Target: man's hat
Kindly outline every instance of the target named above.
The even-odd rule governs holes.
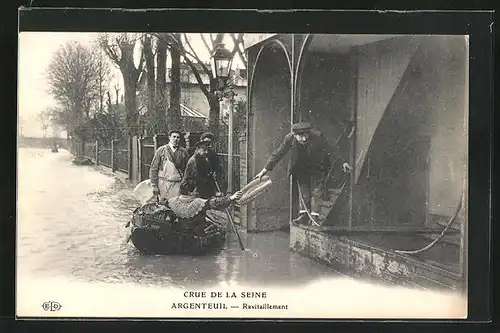
[[[208,139],[213,141],[215,138],[214,134],[210,132],[207,132],[202,134],[200,140],[204,141],[204,140]]]
[[[306,122],[301,122],[294,124],[292,127],[292,132],[296,134],[308,132],[312,129],[312,125]]]
[[[211,145],[211,141],[201,140],[196,143],[195,143],[194,147],[197,148],[205,146],[203,147],[209,147]]]

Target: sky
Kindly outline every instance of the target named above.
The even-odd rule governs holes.
[[[45,109],[55,105],[55,102],[47,91],[48,89],[46,75],[46,70],[49,65],[54,54],[61,46],[68,42],[75,41],[90,45],[97,37],[99,33],[63,32],[21,32],[19,35],[18,78],[18,108],[19,126],[18,130],[25,136],[42,137],[42,129],[40,124],[37,120],[37,115]],[[199,56],[204,61],[210,61],[210,56],[203,43],[200,34],[187,34],[191,40],[191,44]],[[123,82],[120,71],[112,65],[112,85],[118,84],[123,88]],[[235,57],[233,64],[233,68],[244,68],[244,67],[239,57]],[[227,35],[224,41],[226,48],[231,50],[233,46],[232,39]],[[48,136],[53,135],[52,128],[47,131]],[[168,56],[167,62],[167,66],[170,65]]]

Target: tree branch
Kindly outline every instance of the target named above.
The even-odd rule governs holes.
[[[211,73],[210,71],[199,57],[196,53],[194,49],[191,44],[187,38],[186,34],[185,33],[183,34],[187,45],[193,53],[194,54],[192,54],[195,59],[203,68],[210,78],[211,78]]]
[[[200,35],[204,44],[206,48],[209,53],[213,52],[213,47],[214,46],[210,47],[204,35],[202,34],[204,33],[200,33]]]
[[[243,43],[243,34],[239,33],[237,38],[235,35],[236,34],[230,34],[234,44],[235,48],[232,53],[234,57],[235,53],[236,52],[237,52],[246,68],[247,68],[247,60],[245,56],[244,51],[241,50],[240,45],[244,44]]]
[[[102,48],[109,58],[118,65],[120,64],[120,60],[118,57],[118,56],[114,50],[112,50],[111,46],[110,46],[106,37],[103,37],[103,38],[100,43]],[[106,40],[103,39],[106,38]]]
[[[188,58],[184,56],[184,58],[191,69],[197,80],[200,87],[200,88],[207,98],[209,98],[211,95],[210,91],[205,87],[205,84],[202,79],[195,66],[192,61]]]

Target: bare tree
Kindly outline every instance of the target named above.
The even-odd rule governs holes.
[[[166,33],[160,33],[161,38],[157,38],[156,49],[156,62],[157,66],[156,77],[156,95],[157,99],[155,119],[156,119],[157,127],[166,129],[166,112],[168,103],[167,99],[167,95],[166,88],[167,90],[166,73],[167,53],[168,45],[166,41]]]
[[[37,114],[37,120],[39,123],[41,127],[42,131],[42,137],[45,138],[46,138],[47,134],[47,129],[49,128],[50,120],[50,110],[44,110]]]
[[[58,106],[54,113],[58,122],[63,121],[69,132],[75,131],[75,127],[89,119],[92,106],[99,98],[99,65],[96,57],[90,48],[84,46],[77,42],[68,42],[59,49],[54,55],[46,71],[48,82],[49,92],[57,102]]]
[[[185,33],[180,37],[174,37],[173,47],[177,48],[195,76],[200,88],[208,100],[209,108],[209,130],[217,134],[219,131],[220,117],[220,105],[217,92],[217,84],[216,79],[213,75],[210,67],[204,62],[200,58],[196,50],[191,44],[189,37]],[[209,40],[202,34],[200,34],[204,44],[210,55],[223,41],[226,34],[220,33],[215,34],[209,34]],[[233,48],[232,52],[233,57],[237,52],[242,58],[245,53],[240,49],[243,42],[243,34],[238,34],[232,37],[235,42]],[[203,81],[202,74],[206,75],[209,79],[209,86]],[[241,59],[246,65],[246,58]]]
[[[143,73],[146,83],[146,91],[138,93],[146,100],[147,112],[144,117],[147,123],[147,129],[152,133],[163,133],[167,132],[169,128],[180,128],[181,124],[180,103],[181,94],[180,77],[180,53],[178,49],[172,47],[175,38],[179,34],[169,33],[159,33],[157,34],[145,34],[142,39],[145,62],[145,69]],[[170,51],[172,62],[172,66],[170,74],[170,93],[167,95],[166,67],[167,51]],[[167,110],[168,97],[170,97],[169,106]]]
[[[134,62],[134,50],[137,42],[142,38],[141,34],[124,33],[114,34],[103,33],[99,37],[100,45],[107,55],[120,70],[123,75],[125,104],[127,125],[129,126],[129,134],[133,135],[137,133],[138,112],[136,106],[136,98],[137,86],[140,74],[143,70],[144,58],[144,54],[141,49],[139,56],[139,63],[137,67]]]
[[[103,113],[105,110],[105,99],[108,87],[110,83],[111,73],[111,69],[109,65],[109,61],[104,53],[102,49],[98,44],[99,40],[97,40],[92,49],[92,53],[95,58],[96,70],[97,74],[96,83],[96,88],[98,97],[97,104],[95,108],[96,113]]]
[[[167,112],[167,124],[170,128],[174,128],[179,129],[181,125],[181,111],[180,107],[181,93],[180,70],[181,62],[181,53],[178,47],[171,47],[170,52],[172,64],[171,68],[170,97],[170,103],[169,108]],[[174,40],[180,40],[180,34],[175,32],[172,36]]]
[[[142,39],[144,56],[145,58],[145,72],[147,83],[147,105],[148,113],[154,114],[155,110],[156,98],[155,75],[155,68],[154,57],[152,36],[145,34]]]

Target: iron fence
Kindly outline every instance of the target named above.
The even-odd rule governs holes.
[[[111,142],[101,142],[103,143],[99,143],[98,162],[100,164],[110,168],[113,168],[113,158]]]
[[[129,167],[129,146],[128,141],[127,139],[123,139],[118,141],[118,140],[114,141],[114,144],[113,149],[114,155],[115,169],[120,171],[123,172],[128,173]]]
[[[96,151],[95,146],[96,148],[96,144],[95,142],[93,143],[85,142],[83,145],[84,149],[83,156],[88,158],[92,160],[95,164],[96,160]]]

